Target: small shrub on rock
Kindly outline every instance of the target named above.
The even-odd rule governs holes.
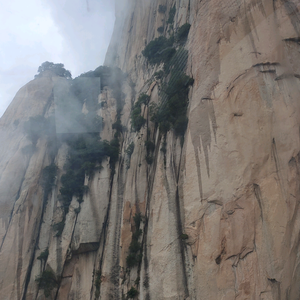
[[[176,52],[175,48],[172,47],[173,45],[174,40],[172,38],[168,39],[164,36],[160,36],[149,43],[142,52],[143,56],[148,60],[150,64],[159,64],[163,62],[168,62],[175,53]]]
[[[162,34],[164,31],[164,26],[161,26],[157,28],[157,31]]]
[[[133,287],[131,287],[131,288],[127,293],[127,297],[128,299],[132,299],[136,297],[138,295],[138,291]]]
[[[131,127],[133,131],[138,132],[143,127],[146,122],[146,119],[142,116],[141,115],[142,111],[141,106],[142,104],[147,105],[150,99],[150,96],[144,93],[143,93],[139,96],[138,100],[133,107],[133,109],[131,113]]]
[[[174,23],[174,19],[176,11],[176,7],[175,5],[170,9],[169,13],[169,17],[167,21],[167,24],[172,24]]]
[[[53,225],[53,230],[57,232],[56,233],[55,236],[58,237],[60,237],[62,234],[65,224],[65,220],[62,220],[62,221]]]
[[[135,225],[135,229],[132,235],[132,240],[129,247],[129,252],[127,257],[126,258],[126,263],[128,268],[131,268],[137,265],[141,262],[142,258],[142,252],[141,254],[142,246],[140,242],[138,242],[138,240],[142,233],[142,229],[139,229],[141,220],[142,220],[142,217],[140,213],[138,213],[133,217]]]
[[[57,167],[53,162],[52,164],[44,168],[42,174],[42,186],[44,190],[45,195],[48,196],[48,195],[51,191],[54,185],[55,179],[56,179]]]
[[[158,12],[164,14],[166,12],[167,8],[165,5],[159,5]]]
[[[37,276],[35,280],[38,284],[39,289],[43,289],[44,290],[44,294],[46,298],[50,296],[51,295],[51,291],[58,286],[59,283],[54,274],[53,271],[49,270],[46,270],[42,272],[41,275]]]
[[[127,155],[131,157],[132,153],[133,155],[134,148],[134,144],[132,141],[127,148],[125,152],[126,152]]]
[[[45,250],[41,252],[41,254],[36,258],[39,260],[46,262],[49,254],[49,251],[47,247]]]
[[[177,42],[181,43],[185,42],[189,33],[189,32],[191,25],[188,23],[187,23],[183,25],[177,30],[176,36],[175,38]]]
[[[190,237],[186,234],[181,234],[180,237],[182,240],[186,240]]]

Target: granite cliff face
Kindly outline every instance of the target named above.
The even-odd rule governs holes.
[[[48,121],[55,111],[55,86],[69,88],[68,80],[47,74],[30,82],[19,91],[0,122],[0,218],[0,300],[61,299],[203,299],[208,300],[257,299],[272,300],[300,298],[300,260],[299,256],[300,230],[300,83],[300,5],[298,1],[275,0],[217,1],[175,0],[124,0],[116,3],[116,25],[105,63],[113,69],[120,68],[123,74],[121,84],[104,84],[98,97],[97,115],[103,117],[102,140],[118,139],[120,152],[117,162],[112,166],[112,156],[105,156],[92,176],[85,175],[84,184],[88,189],[80,202],[74,195],[66,211],[60,196],[69,146],[62,139],[54,147],[47,133],[30,139],[24,131],[30,117],[41,116]],[[183,140],[170,130],[165,134],[150,119],[150,105],[161,101],[162,84],[154,74],[163,69],[161,64],[150,64],[141,53],[148,43],[161,35],[168,37],[186,22],[191,24],[187,40],[181,47],[188,51],[184,72],[195,81],[189,89],[188,122]],[[130,115],[139,96],[144,93],[150,97],[149,103],[141,104],[141,114],[147,121],[138,132],[131,132]],[[47,195],[41,181],[44,168],[52,164],[57,166],[55,181]],[[175,5],[174,19],[171,23],[168,16]],[[63,219],[64,225],[59,235],[56,227]],[[90,109],[84,103],[82,110],[86,115]],[[45,274],[45,282],[35,280]]]

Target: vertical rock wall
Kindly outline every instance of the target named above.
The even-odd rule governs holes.
[[[60,181],[68,149],[66,144],[61,144],[56,155],[52,157],[46,138],[39,138],[34,152],[29,155],[23,150],[30,143],[22,130],[22,123],[32,116],[50,116],[54,106],[52,92],[56,77],[45,77],[34,80],[21,89],[0,122],[1,140],[5,146],[0,148],[0,220],[0,300],[29,299],[46,299],[44,289],[39,289],[35,279],[44,270],[50,270],[55,274],[57,282],[47,299],[123,299],[133,287],[139,292],[135,299],[223,299],[299,299],[299,232],[300,228],[299,203],[300,146],[299,135],[300,56],[299,52],[300,24],[299,2],[295,1],[248,0],[244,1],[183,1],[143,0],[139,1],[120,1],[116,3],[117,22],[106,60],[107,65],[118,67],[127,75],[122,86],[122,133],[120,137],[120,156],[113,172],[107,159],[102,162],[102,169],[95,172],[93,177],[86,177],[85,183],[90,188],[80,205],[74,197],[71,203],[62,235],[57,237],[52,225],[61,220],[61,204],[58,200]],[[138,134],[130,130],[130,112],[140,93],[148,93],[151,103],[159,103],[159,85],[152,75],[161,68],[148,64],[141,52],[149,42],[160,35],[156,29],[167,24],[168,13],[175,4],[176,8],[174,29],[187,22],[192,25],[185,47],[188,51],[188,60],[185,72],[195,80],[189,94],[188,126],[183,143],[170,130],[166,136],[166,150],[162,152],[163,136],[150,119],[148,106],[142,104],[142,113],[147,122]],[[97,112],[103,119],[102,139],[112,140],[115,132],[112,126],[117,117],[117,100],[111,87],[104,87],[97,101],[104,104]],[[47,202],[43,202],[43,192],[39,182],[43,168],[52,162],[59,166],[56,183]],[[141,246],[140,261],[130,269],[126,263],[133,235],[141,228],[138,240]],[[145,142],[149,138],[155,145],[152,164],[147,163]],[[46,261],[37,258],[48,247],[49,255]],[[166,13],[158,13],[159,5],[166,5]],[[126,150],[134,142],[134,150],[130,156]],[[140,212],[141,219],[138,224],[135,218]]]

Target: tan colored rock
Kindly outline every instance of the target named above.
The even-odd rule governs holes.
[[[300,262],[298,257],[300,224],[299,205],[300,159],[299,120],[300,70],[299,37],[300,3],[295,1],[248,0],[244,2],[236,1],[159,0],[125,1],[117,0],[117,21],[105,64],[118,67],[127,74],[121,90],[124,94],[121,121],[125,128],[120,136],[120,157],[113,173],[107,160],[102,161],[102,168],[84,182],[90,187],[78,212],[79,204],[74,196],[61,238],[56,237],[52,225],[62,220],[62,207],[57,199],[68,148],[62,144],[54,160],[59,169],[56,183],[43,213],[42,206],[42,190],[39,184],[42,169],[51,162],[46,139],[40,138],[33,156],[24,155],[21,149],[30,144],[22,130],[22,124],[32,116],[43,114],[48,117],[54,109],[50,93],[58,78],[49,76],[34,80],[21,89],[0,122],[0,137],[6,146],[0,148],[0,238],[0,300],[31,299],[45,299],[43,290],[39,290],[35,279],[44,267],[51,268],[59,281],[58,286],[51,291],[53,299],[96,299],[122,299],[133,286],[139,291],[138,299],[203,299],[207,300],[256,299],[299,299]],[[188,126],[183,146],[171,131],[166,136],[166,156],[161,150],[163,137],[150,119],[149,109],[143,104],[141,114],[148,120],[139,133],[131,132],[130,115],[132,105],[141,93],[150,94],[150,104],[159,102],[159,85],[151,76],[163,66],[150,66],[141,53],[147,43],[159,36],[157,28],[166,24],[167,14],[158,13],[158,5],[166,5],[167,13],[175,3],[174,29],[187,22],[192,25],[185,48],[189,51],[186,73],[195,80],[189,94]],[[97,112],[104,122],[101,138],[110,141],[115,136],[112,126],[117,116],[117,101],[110,87],[104,87],[97,100],[104,107]],[[143,255],[140,264],[128,270],[126,261],[135,228],[134,215],[141,212],[139,244]],[[147,164],[145,141],[149,138],[155,145],[152,164]],[[45,264],[37,259],[41,252],[49,247],[49,256]],[[126,151],[131,143],[135,143],[131,158]]]

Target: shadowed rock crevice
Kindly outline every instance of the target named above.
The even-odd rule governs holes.
[[[279,283],[276,279],[272,278],[268,278],[269,283],[271,287],[273,298],[273,299],[277,300],[281,300],[282,299],[281,296],[281,288],[280,281]]]
[[[263,209],[262,202],[263,204],[261,192],[259,185],[255,184],[253,184],[254,192],[256,198],[260,208],[260,215],[263,222],[264,217],[263,219]]]

